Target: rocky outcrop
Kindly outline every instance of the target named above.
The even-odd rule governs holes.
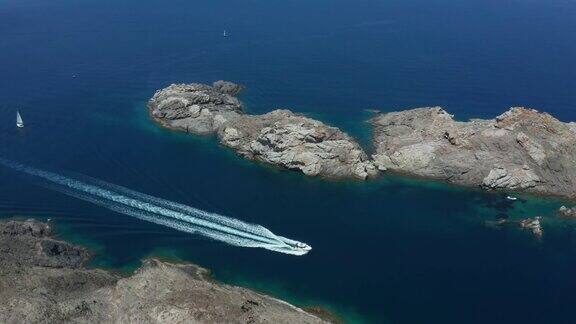
[[[144,261],[142,267],[129,277],[123,277],[103,270],[83,268],[83,263],[89,258],[86,250],[52,238],[50,225],[30,220],[0,222],[0,323],[40,322],[45,323],[79,322],[86,323],[324,323],[321,319],[289,304],[246,289],[217,283],[209,278],[207,270],[191,264],[172,264],[153,259]]]
[[[224,121],[237,118],[243,111],[242,105],[238,99],[231,95],[229,90],[222,91],[218,90],[229,87],[218,86],[218,88],[202,84],[173,84],[168,87],[158,91],[155,94],[148,104],[149,110],[153,119],[166,127],[177,130],[181,130],[196,134],[212,134],[217,131]]]
[[[533,218],[528,218],[520,220],[515,221],[506,219],[499,219],[495,221],[486,221],[485,224],[489,226],[499,228],[508,225],[513,225],[530,232],[532,235],[538,239],[542,239],[543,232],[541,222],[541,216],[537,216]]]
[[[213,83],[213,87],[219,92],[234,96],[238,94],[242,91],[243,87],[239,85],[232,82],[220,80]]]
[[[547,114],[524,108],[513,108],[494,119],[488,120],[475,119],[464,122],[454,120],[452,116],[438,106],[397,112],[377,114],[371,121],[374,127],[373,137],[375,149],[373,157],[376,166],[381,170],[392,170],[425,177],[444,180],[452,183],[494,189],[519,190],[537,193],[572,197],[576,197],[576,128],[573,123],[564,123]]]
[[[561,206],[558,211],[558,213],[562,216],[569,217],[571,218],[576,217],[576,207],[572,207],[570,208],[565,206]]]
[[[187,84],[172,85],[156,92],[148,105],[151,117],[167,128],[198,134],[216,134],[221,143],[247,158],[302,172],[307,175],[335,178],[354,178],[365,179],[383,171],[389,170],[471,186],[478,186],[488,189],[517,190],[576,198],[576,124],[562,122],[547,114],[525,108],[513,108],[494,119],[484,120],[457,121],[440,107],[420,108],[405,111],[379,114],[371,120],[374,127],[374,153],[370,161],[356,141],[338,129],[287,110],[277,110],[261,115],[246,115],[236,95],[242,88],[227,81],[218,81],[211,86],[200,84]]]
[[[541,217],[539,216],[535,216],[537,217],[525,219],[520,221],[519,224],[521,228],[529,231],[537,238],[541,238],[543,233],[541,223]]]
[[[355,141],[346,134],[336,128],[327,126],[318,121],[295,114],[288,110],[276,110],[266,114],[255,116],[244,116],[224,125],[219,129],[218,136],[222,144],[231,148],[246,158],[258,160],[293,170],[299,170],[309,176],[323,176],[335,178],[344,177],[354,177],[363,179],[375,174],[376,170],[363,151]]]
[[[222,144],[232,149],[245,158],[256,160],[292,170],[297,170],[309,176],[319,176],[331,178],[353,178],[364,179],[377,174],[377,170],[357,142],[340,130],[313,119],[298,115],[288,110],[277,110],[261,115],[248,115],[244,113],[241,103],[233,95],[237,94],[241,88],[230,82],[218,81],[212,86],[197,84],[186,84],[172,85],[155,93],[148,105],[151,117],[167,128],[185,131],[196,134],[216,134]]]

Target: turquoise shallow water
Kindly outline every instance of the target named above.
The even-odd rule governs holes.
[[[307,242],[315,248],[303,258],[263,250],[233,247],[134,219],[46,189],[5,169],[0,169],[0,215],[24,215],[55,220],[63,237],[91,247],[97,253],[93,264],[129,271],[144,257],[158,253],[211,268],[216,279],[257,288],[300,305],[325,305],[350,322],[437,323],[572,322],[576,258],[576,222],[554,215],[562,200],[526,196],[512,204],[504,195],[392,175],[367,182],[317,180],[240,159],[213,140],[161,130],[147,119],[145,103],[155,90],[174,82],[211,82],[221,78],[243,83],[247,90],[241,97],[252,114],[285,106],[345,129],[369,149],[368,109],[393,110],[425,105],[443,105],[459,118],[493,117],[512,105],[527,105],[549,112],[563,120],[576,120],[576,70],[573,62],[576,3],[568,1],[362,1],[201,1],[51,1],[27,1],[4,1],[0,8],[0,120],[0,156],[52,171],[79,173],[153,195],[262,225],[279,234]],[[484,221],[503,216],[515,219],[543,215],[544,235],[540,241],[514,227],[497,230],[483,226]],[[15,108],[21,109],[27,127],[19,133],[13,126]],[[226,40],[221,37],[222,28],[231,34]]]

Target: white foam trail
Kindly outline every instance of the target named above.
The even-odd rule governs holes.
[[[47,181],[46,186],[77,198],[85,200],[117,212],[150,222],[176,229],[183,232],[197,234],[233,245],[245,247],[258,247],[287,254],[302,255],[308,252],[294,247],[297,241],[287,239],[276,235],[267,229],[259,225],[246,223],[242,221],[151,196],[122,187],[91,178],[89,183],[66,177],[58,174],[29,167],[19,163],[0,158],[0,163],[10,168]]]
[[[224,226],[239,229],[248,233],[252,233],[259,236],[263,236],[272,238],[276,241],[279,241],[278,237],[270,231],[261,225],[248,223],[232,218],[226,217],[222,215],[208,212],[192,207],[163,199],[145,194],[126,188],[99,180],[91,178],[88,182],[95,183],[100,187],[142,201],[149,202],[155,205],[175,212],[179,214],[183,214],[185,218],[189,215],[194,215],[195,218],[200,218]]]

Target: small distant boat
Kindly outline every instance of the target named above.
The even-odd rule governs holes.
[[[20,111],[17,111],[16,122],[16,126],[19,128],[23,128],[24,126],[24,124],[21,116],[19,112]]]
[[[506,199],[514,201],[518,199],[516,197],[508,196],[507,195]]]
[[[223,33],[223,37],[228,37],[226,30],[224,30]]]

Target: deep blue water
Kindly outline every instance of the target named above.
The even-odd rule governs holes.
[[[576,120],[576,40],[576,2],[565,0],[474,0],[312,1],[242,0],[181,1],[3,0],[0,6],[0,156],[52,171],[76,172],[167,199],[263,225],[274,232],[312,244],[314,251],[300,258],[263,250],[232,247],[147,223],[42,188],[8,170],[0,168],[0,216],[24,215],[55,219],[65,237],[90,245],[98,254],[93,264],[130,269],[148,254],[167,254],[211,268],[218,279],[266,291],[302,306],[323,305],[349,321],[408,323],[508,323],[573,322],[576,281],[576,223],[553,215],[561,200],[530,197],[512,204],[499,195],[389,175],[368,183],[322,181],[241,160],[209,138],[198,138],[159,129],[148,120],[145,103],[155,90],[174,82],[211,82],[223,78],[246,85],[242,99],[252,114],[285,106],[343,128],[369,147],[368,109],[394,110],[420,106],[441,105],[460,119],[497,116],[510,106],[523,105],[552,113],[563,121]],[[544,215],[544,238],[540,241],[517,229],[493,230],[481,224],[503,214],[514,218]],[[15,109],[20,109],[28,126],[21,132],[14,128]],[[225,28],[231,36],[225,39],[220,35]]]

